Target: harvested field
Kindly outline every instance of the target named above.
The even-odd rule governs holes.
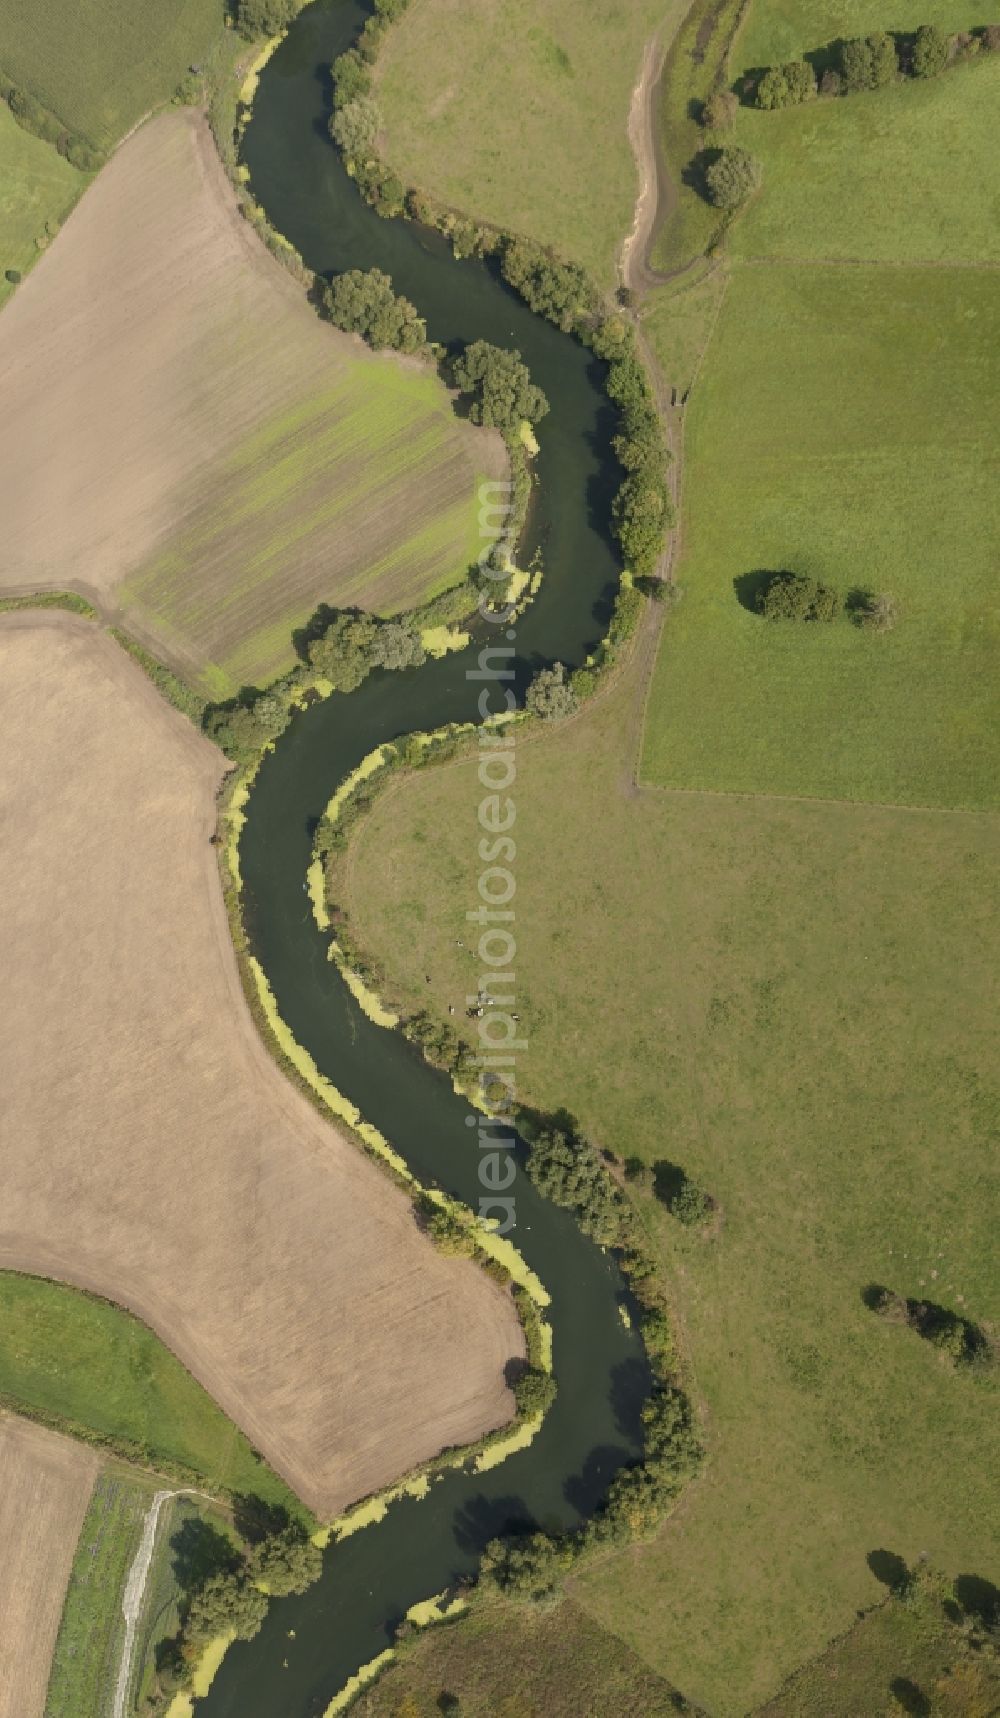
[[[9,756],[0,829],[5,890],[2,969],[20,1005],[0,1047],[0,1080],[5,1102],[5,1195],[0,1238],[0,1267],[62,1279],[121,1302],[153,1328],[310,1506],[325,1517],[448,1445],[473,1439],[513,1414],[502,1368],[523,1346],[509,1297],[468,1262],[442,1258],[417,1231],[408,1200],[281,1077],[251,1023],[241,992],[211,846],[222,761],[95,626],[68,614],[21,613],[0,618],[0,707]]]
[[[0,436],[0,508],[5,520],[4,591],[71,585],[97,602],[202,689],[218,697],[272,677],[293,662],[291,635],[321,601],[396,612],[460,580],[476,554],[476,476],[504,469],[500,437],[458,421],[437,375],[424,366],[374,354],[321,322],[298,284],[267,252],[238,211],[203,119],[187,110],[164,114],[140,130],[112,160],[0,322],[0,365],[5,407]]]
[[[28,1422],[6,1418],[0,1421],[0,1545],[4,1546],[3,1602],[0,1606],[0,1718],[39,1718],[44,1713],[52,1652],[57,1635],[69,1573],[99,1463],[96,1453]]]

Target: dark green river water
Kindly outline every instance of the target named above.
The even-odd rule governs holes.
[[[275,1602],[260,1636],[230,1650],[198,1718],[316,1718],[357,1668],[385,1649],[406,1609],[474,1569],[485,1542],[514,1524],[571,1527],[596,1506],[618,1466],[639,1454],[638,1414],[649,1380],[641,1343],[619,1317],[625,1288],[615,1263],[583,1236],[572,1217],[540,1197],[521,1168],[514,1187],[518,1224],[511,1237],[551,1294],[558,1398],[531,1446],[482,1476],[456,1471],[433,1485],[427,1498],[393,1504],[384,1521],[328,1549],[322,1580],[301,1598]],[[363,203],[327,137],[331,62],[360,29],[366,11],[351,0],[320,0],[301,14],[263,74],[243,147],[253,191],[273,223],[321,274],[379,265],[426,318],[430,337],[447,344],[481,338],[519,348],[552,407],[539,429],[538,488],[526,549],[543,548],[545,574],[540,593],[516,627],[517,676],[522,686],[541,662],[581,663],[605,631],[620,572],[607,529],[610,500],[620,476],[611,451],[612,415],[600,387],[601,367],[582,347],[533,315],[480,261],[457,262],[442,240],[403,221],[383,221]],[[329,961],[303,889],[315,823],[340,781],[377,745],[411,731],[475,718],[481,684],[466,678],[477,659],[480,639],[470,649],[405,673],[377,674],[349,697],[337,694],[297,716],[261,768],[250,799],[241,853],[249,930],[284,1019],[320,1068],[404,1156],[421,1182],[440,1185],[476,1209],[481,1192],[475,1130],[466,1126],[468,1107],[401,1037],[369,1022]],[[477,842],[477,796],[470,790],[468,841]],[[566,898],[568,924],[577,905]]]

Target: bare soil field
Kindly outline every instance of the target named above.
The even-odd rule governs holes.
[[[315,1512],[325,1518],[446,1446],[474,1439],[514,1414],[502,1368],[524,1346],[509,1297],[471,1264],[441,1257],[417,1230],[407,1198],[283,1079],[258,1037],[240,990],[212,847],[221,759],[95,625],[65,614],[19,612],[0,618],[0,713],[9,761],[0,803],[0,856],[6,886],[0,952],[8,993],[19,1001],[0,1043],[5,1136],[0,1266],[65,1280],[123,1304],[152,1327]]]
[[[292,661],[290,634],[321,601],[395,611],[459,580],[475,554],[477,475],[502,471],[505,457],[499,437],[458,420],[436,374],[420,364],[377,355],[321,322],[300,285],[267,251],[238,211],[205,122],[190,110],[174,110],[144,125],[115,155],[0,320],[0,511],[5,521],[4,591],[73,586],[209,692],[223,697],[242,683],[268,680]]]
[[[44,1711],[51,1661],[72,1561],[101,1458],[92,1451],[31,1423],[6,1417],[0,1420],[0,1543],[3,1547],[2,1602],[0,1606],[0,1718],[40,1718]]]

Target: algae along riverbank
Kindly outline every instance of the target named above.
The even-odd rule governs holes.
[[[610,502],[620,476],[610,445],[614,417],[601,387],[602,367],[588,351],[533,315],[480,261],[456,261],[443,240],[401,220],[384,221],[363,203],[327,136],[331,62],[355,36],[367,13],[345,0],[321,0],[301,14],[263,72],[242,148],[254,193],[270,219],[318,273],[379,266],[427,319],[429,337],[450,346],[480,338],[519,349],[552,408],[539,428],[538,480],[524,555],[540,548],[546,570],[539,594],[510,634],[475,638],[468,649],[402,673],[377,673],[351,695],[335,694],[298,714],[260,766],[247,805],[240,855],[247,928],[284,1022],[321,1071],[389,1141],[424,1185],[437,1185],[477,1210],[481,1193],[475,1119],[446,1079],[427,1066],[399,1033],[367,1019],[332,961],[305,886],[315,824],[338,786],[374,748],[408,733],[479,718],[484,679],[473,677],[483,645],[509,642],[513,680],[490,685],[490,707],[502,707],[504,686],[522,687],[545,662],[582,663],[605,633],[621,572],[608,531]],[[628,1293],[615,1261],[584,1236],[572,1215],[543,1199],[528,1179],[519,1147],[513,1240],[550,1295],[557,1398],[532,1443],[484,1473],[456,1469],[432,1483],[426,1495],[393,1502],[383,1520],[329,1546],[321,1581],[301,1597],[275,1602],[257,1639],[232,1646],[198,1712],[200,1718],[319,1718],[355,1674],[385,1651],[408,1610],[473,1572],[488,1540],[517,1527],[572,1528],[596,1508],[618,1468],[641,1453],[640,1412],[650,1378],[641,1341],[620,1315]],[[477,802],[469,802],[469,840],[478,841]]]

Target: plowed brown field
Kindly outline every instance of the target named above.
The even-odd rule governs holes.
[[[291,634],[321,601],[395,612],[460,579],[476,555],[476,477],[505,469],[500,437],[458,420],[437,375],[419,362],[378,355],[321,322],[304,292],[240,216],[204,120],[176,109],[144,125],[113,158],[0,319],[0,509],[5,531],[0,591],[72,587],[90,598],[211,694],[226,695],[243,683],[264,682],[292,662]]]
[[[65,1280],[122,1303],[151,1326],[318,1514],[329,1515],[448,1445],[472,1439],[514,1413],[502,1369],[523,1344],[509,1297],[468,1262],[443,1258],[417,1230],[406,1197],[286,1083],[259,1039],[242,996],[210,840],[222,761],[97,627],[69,615],[20,613],[0,617],[0,715],[7,759],[0,802],[0,869],[4,878],[0,957],[10,1008],[0,1047],[5,1190],[0,1215],[0,1266]]]
[[[0,1419],[0,1544],[3,1548],[3,1566],[0,1586],[0,1718],[40,1718],[44,1711],[50,1667],[71,1565],[100,1460],[94,1452],[24,1420]]]

